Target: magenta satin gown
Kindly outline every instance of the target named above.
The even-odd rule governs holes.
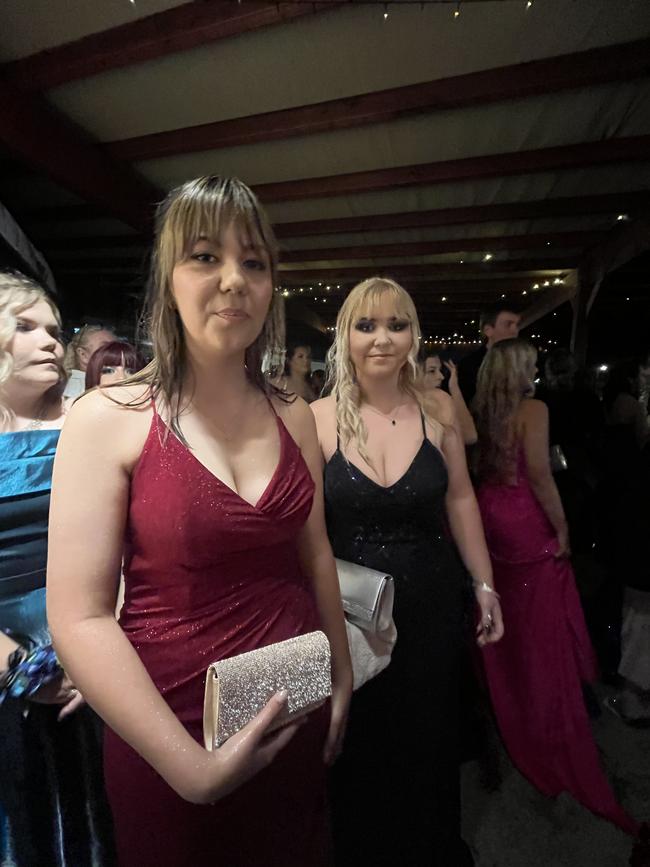
[[[618,804],[601,766],[582,695],[581,681],[593,681],[596,676],[595,656],[589,640],[570,562],[553,557],[558,538],[528,483],[524,454],[520,452],[518,462],[518,481],[516,485],[481,483],[477,494],[504,618],[505,634],[501,641],[484,649],[483,658],[491,698],[501,735],[514,765],[543,793],[552,797],[566,791],[589,810],[635,835],[639,826]]]
[[[127,524],[127,544],[124,568],[126,596],[119,622],[158,689],[194,739],[202,743],[202,714],[205,673],[210,662],[317,629],[319,621],[311,589],[299,566],[296,539],[311,510],[314,484],[298,447],[278,417],[281,454],[277,469],[258,503],[253,507],[211,474],[154,415],[146,443],[132,476]],[[197,806],[182,800],[145,761],[109,729],[105,745],[106,782],[114,818],[120,867],[302,867],[326,864],[327,832],[323,750],[329,715],[324,708],[313,715],[274,762],[236,792],[212,806]],[[157,720],[151,719],[152,736]]]

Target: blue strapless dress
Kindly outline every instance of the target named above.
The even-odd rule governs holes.
[[[101,726],[91,710],[85,707],[61,723],[56,722],[59,708],[8,697],[0,707],[0,864],[4,867],[107,867],[114,864],[110,818],[104,794],[101,755]],[[46,618],[45,589],[48,517],[53,462],[59,435],[58,429],[0,434],[0,630],[11,634],[17,640],[28,639],[40,646],[51,643]]]

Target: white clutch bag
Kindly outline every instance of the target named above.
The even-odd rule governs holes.
[[[397,632],[393,618],[394,584],[392,577],[382,572],[336,558],[337,569],[353,669],[353,683],[355,691],[388,666],[397,637]]]
[[[216,749],[257,715],[273,695],[282,689],[288,692],[286,708],[278,717],[269,731],[275,730],[322,705],[331,694],[330,642],[322,631],[316,631],[212,663],[208,668],[206,677],[203,722],[205,747],[209,750]]]

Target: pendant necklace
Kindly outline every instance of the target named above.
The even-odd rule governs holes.
[[[399,412],[404,405],[405,404],[400,404],[390,413],[386,413],[382,412],[369,404],[364,404],[368,409],[374,412],[386,420],[391,422],[392,426],[396,426],[396,422]]]

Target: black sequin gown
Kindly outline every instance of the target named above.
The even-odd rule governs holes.
[[[332,813],[337,865],[392,865],[458,867],[474,864],[468,849],[460,837],[459,754],[459,692],[468,578],[448,534],[445,512],[447,469],[441,453],[426,437],[409,468],[396,483],[386,488],[374,482],[337,450],[325,467],[325,493],[328,529],[335,556],[390,573],[395,578],[395,615],[398,637],[391,664],[385,671],[354,694],[344,750],[332,773]]]

